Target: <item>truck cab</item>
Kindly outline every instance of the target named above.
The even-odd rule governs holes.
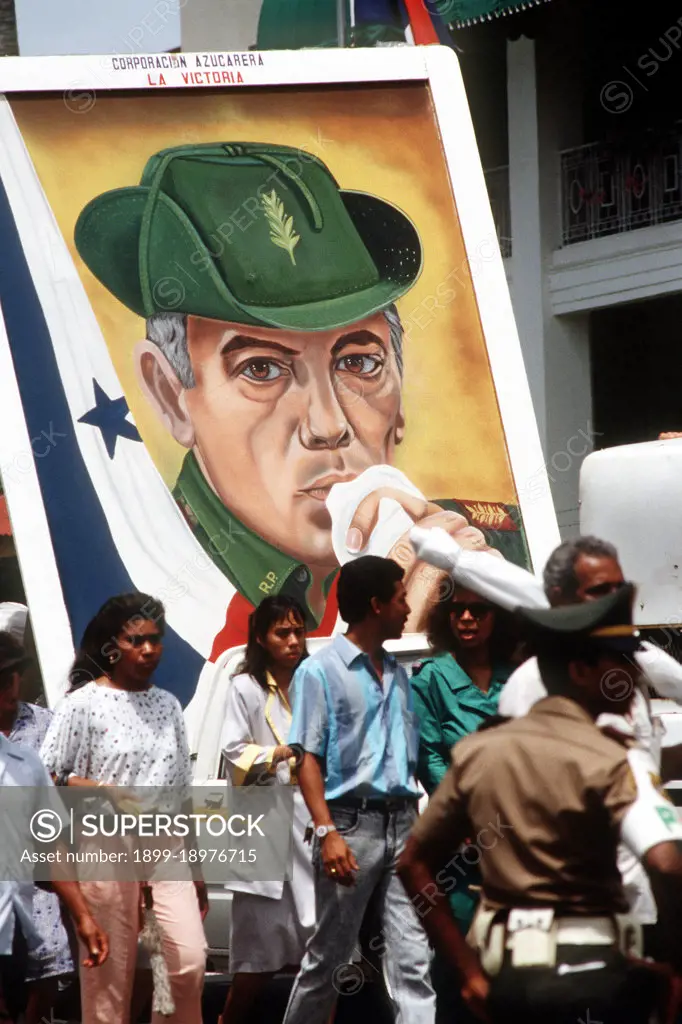
[[[637,584],[633,621],[640,627],[643,639],[659,646],[678,661],[682,661],[682,469],[682,438],[625,445],[594,452],[584,460],[580,478],[580,530],[583,535],[592,534],[616,545],[625,577]],[[678,702],[650,691],[652,715],[661,733],[663,748],[682,744],[682,688]],[[682,805],[682,778],[665,784],[677,806]]]

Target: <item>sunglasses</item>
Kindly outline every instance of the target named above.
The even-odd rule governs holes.
[[[584,589],[585,594],[595,598],[601,598],[617,592],[627,586],[627,581],[611,582],[607,581]]]
[[[453,602],[451,606],[451,610],[454,615],[459,618],[463,615],[465,611],[469,611],[473,618],[480,619],[493,610],[492,606],[484,602],[477,602]]]
[[[159,646],[162,642],[162,634],[158,633],[152,633],[154,634],[136,635],[123,634],[122,640],[134,648],[142,648],[147,642],[153,646]]]

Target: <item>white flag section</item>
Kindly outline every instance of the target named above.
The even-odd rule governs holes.
[[[214,638],[225,623],[225,612],[235,590],[194,537],[143,444],[119,436],[112,459],[107,452],[102,432],[77,421],[94,406],[93,381],[97,381],[107,394],[116,398],[124,394],[100,329],[68,249],[56,223],[8,103],[4,96],[0,102],[0,173],[51,337],[80,451],[105,514],[114,543],[136,588],[164,600],[169,626],[204,658],[209,656]],[[64,661],[43,655],[41,659],[49,704],[53,704],[65,689]],[[11,465],[14,453],[25,447],[25,439],[12,436],[13,423],[3,422],[3,465]],[[32,550],[30,557],[44,566],[55,564],[52,550]],[[14,490],[25,485],[27,473],[15,485],[10,476],[6,484],[11,508],[14,504]],[[37,644],[41,651],[42,629],[36,622]]]

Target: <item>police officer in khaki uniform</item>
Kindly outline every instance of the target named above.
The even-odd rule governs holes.
[[[653,974],[633,967],[629,959],[640,954],[638,926],[626,916],[628,908],[616,862],[617,845],[621,839],[641,858],[652,882],[667,943],[667,958],[678,969],[682,963],[679,915],[682,904],[682,858],[675,844],[682,834],[674,808],[658,790],[638,752],[616,733],[611,737],[596,727],[595,720],[603,712],[626,713],[637,684],[631,655],[640,643],[630,617],[634,590],[629,584],[610,596],[587,604],[544,610],[520,610],[517,615],[536,654],[548,694],[527,715],[465,738],[453,748],[451,769],[415,827],[401,860],[400,873],[434,945],[447,955],[462,979],[462,997],[482,1019],[508,1024],[590,1024],[647,1024],[654,999]],[[483,881],[480,908],[466,943],[450,914],[445,887],[458,862],[479,862]]]

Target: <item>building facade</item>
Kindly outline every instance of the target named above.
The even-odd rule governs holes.
[[[577,530],[579,469],[591,448],[654,439],[661,430],[682,430],[682,411],[678,395],[678,336],[682,310],[682,120],[678,88],[682,70],[682,16],[671,0],[661,0],[629,17],[617,0],[547,0],[529,9],[465,27],[453,20],[449,34],[461,63],[509,283],[556,508],[563,533]],[[179,0],[183,50],[248,49],[256,46],[263,0]],[[425,0],[428,9],[443,15],[461,16],[463,11],[508,6],[501,0]],[[13,51],[13,2],[0,4],[5,18],[4,53]],[[131,34],[129,49],[155,50],[151,35]],[[291,0],[288,10],[300,17],[308,0]],[[351,22],[364,6],[348,0]]]
[[[565,536],[578,531],[578,475],[583,458],[594,448],[653,439],[663,430],[682,429],[682,410],[678,393],[678,337],[682,311],[682,111],[678,100],[682,61],[682,16],[668,0],[661,0],[629,20],[616,0],[550,0],[534,8],[466,27],[452,26],[451,36],[461,63],[508,278],[559,523]],[[255,45],[260,2],[221,4],[216,0],[188,0],[183,9],[183,49],[214,46],[218,29],[226,47]]]
[[[664,0],[628,21],[622,7],[608,0],[553,0],[539,9],[455,33],[502,249],[560,526],[566,536],[578,531],[578,473],[585,454],[595,448],[655,439],[660,431],[682,429],[682,406],[679,393],[682,268],[682,109],[678,85],[682,71],[682,19],[678,10]]]

